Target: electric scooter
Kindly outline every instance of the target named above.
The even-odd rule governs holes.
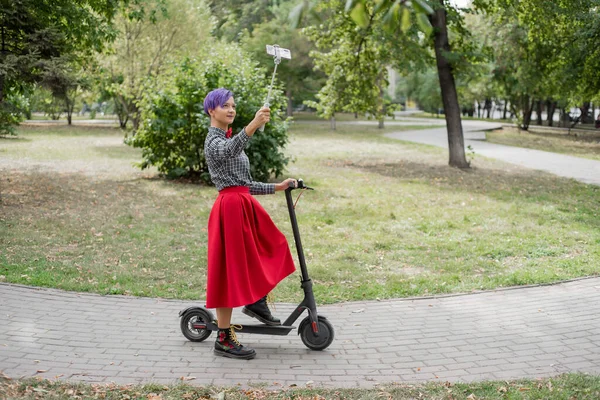
[[[285,194],[300,265],[301,275],[301,286],[304,292],[304,299],[281,325],[271,326],[264,324],[236,325],[236,331],[242,333],[276,335],[286,335],[296,327],[292,325],[302,314],[306,310],[309,314],[299,323],[298,332],[304,345],[312,350],[324,350],[331,344],[334,338],[334,328],[327,318],[318,314],[312,287],[313,285],[308,273],[301,241],[291,192],[296,189],[309,190],[314,190],[304,184],[303,180],[299,179],[295,188],[291,182],[289,187],[285,190]],[[180,311],[180,327],[183,334],[188,340],[195,342],[201,342],[207,339],[213,331],[217,331],[218,327],[214,315],[204,307],[193,306]]]

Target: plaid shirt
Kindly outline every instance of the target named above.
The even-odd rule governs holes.
[[[231,138],[226,138],[226,132],[220,128],[210,127],[205,142],[204,151],[211,179],[219,191],[225,188],[235,186],[248,186],[252,195],[273,194],[275,191],[275,184],[262,183],[253,181],[250,172],[250,165],[248,157],[243,151],[250,138],[246,133],[244,129],[239,133]]]

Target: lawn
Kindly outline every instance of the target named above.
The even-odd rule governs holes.
[[[317,190],[304,193],[296,207],[309,270],[315,282],[315,293],[320,303],[466,292],[510,286],[550,282],[597,274],[600,263],[600,188],[478,157],[469,172],[448,168],[446,150],[385,138],[375,126],[340,124],[335,132],[328,131],[328,122],[300,122],[292,126],[287,152],[292,158],[286,176],[300,177]],[[117,129],[65,127],[20,127],[17,138],[0,139],[0,281],[89,292],[187,299],[204,298],[206,275],[206,221],[216,194],[215,188],[161,179],[154,170],[140,171],[131,165],[140,160],[140,151],[123,145],[123,133]],[[293,244],[293,240],[283,194],[257,197]],[[297,273],[280,284],[275,292],[276,301],[297,302],[300,296]],[[417,127],[387,127],[383,133]]]
[[[573,135],[542,133],[536,133],[519,130],[515,128],[504,129],[486,133],[486,139],[488,142],[533,149],[587,158],[600,161],[600,131],[592,131],[589,133]]]
[[[383,386],[375,389],[333,389],[289,388],[278,390],[266,390],[259,387],[245,388],[194,387],[189,385],[170,385],[120,386],[112,384],[97,385],[81,384],[74,384],[56,381],[30,379],[22,381],[13,381],[0,378],[0,393],[3,399],[33,399],[37,400],[50,399],[103,399],[186,400],[192,399],[267,400],[363,400],[382,399],[386,400],[421,399],[441,400],[520,399],[595,400],[600,397],[600,378],[583,374],[567,374],[545,379],[451,384],[453,383],[404,384]]]

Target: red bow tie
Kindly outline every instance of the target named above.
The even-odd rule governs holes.
[[[226,132],[226,138],[231,138],[232,134],[232,128],[229,128]]]

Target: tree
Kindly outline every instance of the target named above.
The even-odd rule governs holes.
[[[407,32],[411,27],[413,17],[428,39],[432,33],[433,39],[423,42],[434,49],[435,56],[444,107],[444,112],[448,131],[449,153],[449,164],[454,167],[465,168],[469,167],[464,150],[464,143],[459,104],[454,77],[453,65],[450,59],[452,55],[448,34],[448,9],[453,10],[450,6],[445,5],[443,0],[431,0],[431,6],[426,0],[415,0],[411,1],[403,0],[394,1],[378,0],[346,0],[345,12],[361,27],[368,29],[380,17],[389,32]],[[300,3],[289,17],[299,22],[305,13],[314,9],[314,3],[305,0]],[[397,37],[394,41],[386,43],[392,48],[398,41]],[[458,14],[452,13],[453,21],[459,21]],[[406,61],[396,59],[399,65]]]
[[[11,100],[17,95],[22,94],[27,86],[39,81],[49,62],[56,58],[77,52],[83,53],[102,50],[107,42],[114,37],[111,21],[120,1],[80,0],[76,2],[69,0],[0,0],[0,113],[6,113],[19,108],[12,105]],[[12,118],[0,117],[0,134],[9,132],[16,120]]]
[[[494,53],[494,80],[510,100],[522,129],[528,129],[531,119],[532,111],[537,107],[540,122],[542,103],[547,103],[549,111],[549,124],[556,106],[580,105],[582,117],[586,117],[590,100],[600,92],[600,86],[597,77],[598,58],[597,41],[600,23],[598,15],[600,1],[563,0],[550,2],[541,0],[474,0],[475,7],[485,11],[491,22],[490,31],[496,33]]]
[[[293,0],[243,0],[224,2],[221,0],[210,0],[209,3],[211,14],[215,17],[216,21],[214,32],[214,36],[227,42],[240,42],[244,31],[246,31],[252,35],[254,28],[264,23],[277,19],[277,9],[283,4],[288,3]]]
[[[244,30],[235,36],[240,37],[240,43],[267,72],[270,79],[274,66],[273,57],[266,53],[265,44],[278,44],[282,47],[290,49],[292,56],[291,62],[286,60],[279,64],[277,71],[277,78],[282,83],[288,101],[287,112],[288,117],[292,115],[294,106],[302,105],[304,100],[314,99],[315,94],[324,82],[324,76],[315,70],[313,61],[309,54],[312,45],[305,36],[301,34],[300,30],[291,27],[287,18],[292,2],[288,1],[278,6],[274,6],[269,9],[269,19]]]
[[[101,66],[103,90],[114,99],[121,127],[125,128],[128,120],[132,121],[134,132],[138,127],[140,119],[139,103],[152,80],[161,75],[168,64],[185,57],[198,55],[209,45],[211,38],[210,32],[212,27],[206,5],[203,0],[149,0],[142,3],[133,3],[121,11],[114,22],[119,34],[111,49],[111,54],[101,56],[98,61]]]
[[[304,34],[315,43],[317,50],[310,52],[315,59],[315,66],[327,75],[327,82],[317,95],[317,101],[305,102],[310,106],[316,108],[319,115],[332,121],[332,128],[335,128],[335,113],[341,111],[367,114],[376,118],[379,122],[379,127],[383,128],[384,117],[391,114],[394,109],[389,100],[384,97],[384,89],[388,84],[388,67],[391,62],[393,52],[385,40],[387,34],[383,29],[382,17],[374,13],[368,14],[371,21],[367,27],[357,27],[351,17],[344,12],[344,3],[340,0],[319,3],[314,10],[325,17],[318,26],[309,26],[304,29]]]
[[[54,97],[62,102],[67,116],[68,125],[72,125],[72,115],[74,111],[76,100],[80,94],[91,86],[90,79],[86,74],[80,60],[76,58],[61,57],[52,59],[48,62],[45,70],[42,75],[41,81],[41,85],[49,89]]]
[[[404,79],[405,89],[404,87],[405,93],[408,97],[416,102],[422,110],[432,113],[438,113],[443,108],[443,104],[441,96],[441,92],[437,77],[435,68],[430,68],[423,71],[415,71],[407,75]]]

